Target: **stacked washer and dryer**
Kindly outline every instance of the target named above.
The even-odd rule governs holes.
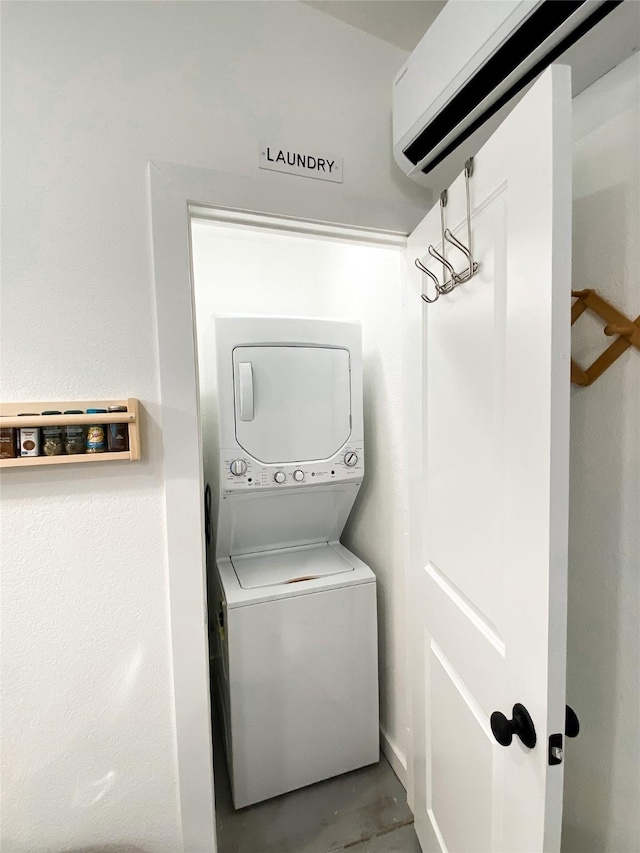
[[[378,761],[379,755],[376,593],[375,577],[370,568],[338,542],[364,477],[361,331],[359,323],[302,318],[215,316],[207,334],[203,392],[205,473],[212,495],[211,519],[215,530],[208,571],[211,654],[223,722],[226,753],[236,809]]]

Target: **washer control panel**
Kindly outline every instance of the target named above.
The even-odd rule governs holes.
[[[361,480],[364,474],[364,450],[362,444],[349,444],[330,460],[289,463],[281,465],[261,463],[246,454],[240,453],[238,448],[220,451],[221,493],[225,494],[258,489],[277,489],[324,484],[335,481],[339,482]]]

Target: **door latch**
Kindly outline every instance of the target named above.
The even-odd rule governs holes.
[[[561,764],[563,759],[563,737],[561,733],[553,734],[549,737],[548,765],[552,766]]]
[[[561,733],[550,735],[549,742],[548,762],[550,766],[561,764],[563,759],[563,742]],[[579,719],[571,707],[567,705],[565,713],[565,736],[572,738],[577,736],[580,730]]]

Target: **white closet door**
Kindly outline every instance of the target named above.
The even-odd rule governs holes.
[[[256,459],[265,463],[287,463],[326,459],[338,452],[348,439],[351,431],[351,414],[349,353],[346,349],[309,346],[258,346],[234,348],[233,355],[236,436],[240,446]]]
[[[410,566],[412,753],[409,771],[409,791],[422,850],[454,853],[537,853],[560,850],[563,768],[549,753],[549,736],[563,736],[565,711],[566,580],[567,566],[571,212],[570,69],[558,65],[546,71],[474,159],[471,187],[473,248],[480,269],[473,279],[426,306],[419,293],[434,286],[412,263],[418,256],[440,277],[443,268],[426,253],[430,243],[441,250],[439,205],[430,212],[409,239],[410,402],[416,455],[412,486]],[[515,734],[509,746],[498,745],[489,720],[496,710],[510,718],[515,704],[524,705],[533,722],[537,741],[531,749]],[[465,183],[461,175],[448,191],[447,225],[466,243]],[[463,269],[465,257],[448,247],[448,260]]]

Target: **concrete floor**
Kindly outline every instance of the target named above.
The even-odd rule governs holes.
[[[218,853],[339,853],[421,853],[413,825],[413,817],[407,805],[405,790],[384,757],[376,764],[237,811],[233,808],[225,757],[219,737],[214,738],[214,754]]]

